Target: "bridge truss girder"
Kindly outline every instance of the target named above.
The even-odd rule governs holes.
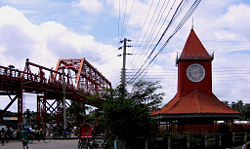
[[[50,125],[50,127],[53,127],[53,124],[57,124],[56,125],[63,130],[63,119],[62,114],[63,116],[63,103],[62,98],[50,99],[48,99],[46,95],[40,96],[38,94],[37,99],[37,121],[40,125],[39,127],[47,128],[47,125]],[[70,105],[66,100],[66,109],[70,107]]]
[[[62,70],[66,71],[67,75],[67,76],[71,76],[69,82],[73,82],[72,83],[76,90],[82,91],[85,93],[92,95],[104,92],[104,88],[112,88],[111,83],[95,68],[84,58],[80,58],[82,59],[59,59],[55,70],[57,72],[62,72]],[[57,74],[55,74],[54,77],[55,79]]]
[[[54,109],[49,106],[47,101],[55,100],[58,106],[60,105],[63,94],[67,100],[72,100],[82,104],[88,104],[94,106],[99,107],[103,101],[100,95],[106,92],[106,88],[112,89],[111,83],[84,58],[79,59],[60,59],[58,62],[55,70],[30,62],[29,59],[26,59],[26,64],[23,72],[17,69],[8,67],[0,66],[0,95],[10,96],[11,95],[15,95],[15,97],[11,99],[8,105],[6,106],[3,112],[0,113],[0,118],[3,122],[3,116],[5,111],[17,100],[17,106],[18,120],[21,124],[23,120],[23,93],[30,93],[39,95],[43,95],[45,97],[39,96],[37,97],[37,101],[39,101],[37,106],[39,114],[38,120],[46,120],[45,113],[49,114],[53,114],[53,111],[57,111],[58,108]],[[101,100],[95,101],[88,101],[87,98],[94,95],[98,95],[96,96]],[[67,78],[64,84],[63,78]],[[65,86],[65,93],[63,93],[63,89]],[[38,70],[37,74],[34,70]],[[61,70],[65,70],[64,72]]]

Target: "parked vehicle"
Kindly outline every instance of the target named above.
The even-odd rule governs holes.
[[[92,147],[93,142],[92,133],[92,129],[91,125],[87,124],[83,124],[80,128],[80,134],[78,142],[78,149],[91,149]]]
[[[94,134],[91,125],[87,124],[83,124],[80,128],[80,134],[78,142],[78,149],[104,149],[105,145],[105,139],[104,134]]]

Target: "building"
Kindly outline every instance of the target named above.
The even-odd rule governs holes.
[[[212,63],[214,56],[213,54],[210,55],[204,47],[192,28],[186,42],[183,50],[180,56],[177,56],[176,63],[178,67],[178,86],[177,93],[173,99],[160,109],[151,113],[152,116],[156,119],[167,122],[175,121],[179,124],[212,124],[218,120],[230,120],[241,117],[240,113],[223,104],[212,92]]]

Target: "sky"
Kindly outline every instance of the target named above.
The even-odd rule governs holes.
[[[159,23],[163,21],[175,0],[170,0],[165,12],[162,16],[157,16],[167,2],[163,0],[156,1],[148,0],[0,0],[0,65],[5,66],[12,64],[18,69],[23,70],[26,58],[30,58],[30,61],[50,68],[55,67],[59,58],[85,58],[108,79],[112,82],[114,88],[120,81],[120,75],[122,64],[122,58],[116,55],[123,53],[117,49],[123,44],[118,42],[124,38],[132,39],[128,44],[134,47],[126,49],[128,53],[132,53],[132,56],[128,55],[126,63],[128,78],[144,63],[145,55],[146,50],[152,50],[167,25],[154,24],[159,18]],[[234,101],[241,100],[245,103],[250,103],[250,10],[250,2],[246,0],[228,0],[224,1],[210,0],[202,0],[198,7],[192,15],[182,27],[171,39],[162,51],[149,66],[147,73],[143,78],[147,80],[160,81],[163,87],[161,91],[165,93],[163,105],[173,98],[177,91],[177,68],[175,64],[177,54],[181,52],[192,26],[205,47],[209,53],[214,53],[213,68],[213,93],[221,100]],[[24,108],[28,108],[32,110],[36,110],[36,95],[24,94]],[[180,19],[176,19],[176,22],[171,26],[159,45],[160,46],[168,39],[180,21]],[[8,99],[1,97],[0,109],[4,108],[7,104]],[[190,4],[179,15],[181,19]],[[9,110],[16,111],[16,102]],[[153,42],[146,41],[154,36],[156,40]],[[176,9],[178,5],[173,5],[173,10]],[[175,13],[171,11],[169,17]],[[167,22],[171,18],[167,18]]]

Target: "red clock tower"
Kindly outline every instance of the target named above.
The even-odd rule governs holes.
[[[195,33],[192,28],[190,33],[180,57],[178,57],[176,62],[178,66],[178,88],[177,93],[173,99],[160,109],[151,113],[152,116],[158,119],[165,120],[178,120],[179,123],[191,124],[202,123],[213,123],[214,120],[221,120],[237,118],[241,116],[239,112],[232,109],[225,105],[213,94],[212,89],[212,61],[214,57],[208,53]]]
[[[190,34],[187,40],[183,50],[179,58],[177,56],[178,74],[178,93],[182,96],[183,96],[195,90],[199,90],[208,95],[212,95],[212,79],[211,64],[213,59],[213,55],[209,55],[208,53],[196,35],[193,29],[192,29]]]

